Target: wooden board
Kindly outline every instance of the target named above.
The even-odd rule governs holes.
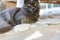
[[[60,0],[40,0],[41,3],[49,3],[60,4]]]
[[[6,2],[6,8],[9,8],[16,7],[16,3],[12,1],[8,2]]]

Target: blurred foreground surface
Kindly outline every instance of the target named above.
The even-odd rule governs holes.
[[[41,19],[37,23],[34,24],[30,27],[31,28],[25,31],[18,31],[18,32],[15,32],[14,30],[12,30],[4,34],[0,34],[0,40],[60,40],[60,18],[57,17],[57,18],[52,18],[52,19],[51,18],[47,18],[47,19]],[[22,27],[24,26],[22,25]],[[33,37],[34,39],[32,39]],[[38,34],[40,34],[38,35]],[[41,35],[39,36],[39,35]],[[29,37],[29,36],[31,36]],[[40,33],[39,32],[40,32]],[[30,39],[29,38],[30,38]]]

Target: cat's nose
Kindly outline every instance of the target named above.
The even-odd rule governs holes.
[[[33,10],[34,12],[34,9]]]
[[[34,7],[32,7],[33,12],[34,11]]]

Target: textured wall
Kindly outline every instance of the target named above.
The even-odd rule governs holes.
[[[5,3],[1,2],[0,3],[0,11],[4,10],[6,7]]]

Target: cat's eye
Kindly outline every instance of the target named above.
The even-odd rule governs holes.
[[[31,6],[29,3],[28,6]]]
[[[37,6],[36,2],[34,5]]]

